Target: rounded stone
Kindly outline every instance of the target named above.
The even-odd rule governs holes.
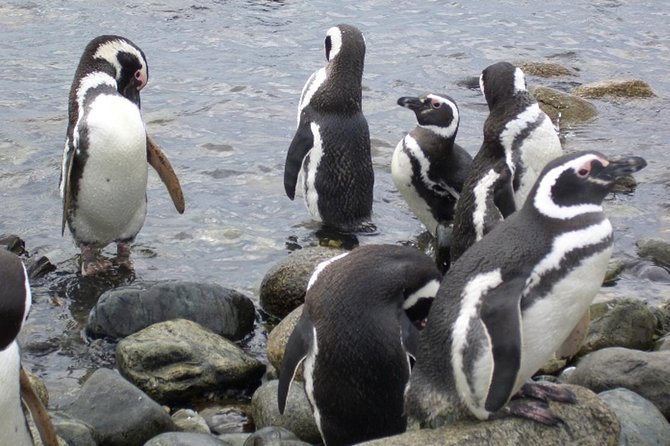
[[[640,445],[663,445],[670,439],[670,424],[654,404],[636,393],[624,388],[619,388],[599,393],[598,396],[606,402],[616,414],[622,426],[620,444],[629,446]]]
[[[543,111],[547,114],[554,123],[558,123],[561,128],[574,126],[590,122],[598,116],[597,108],[592,104],[584,99],[549,87],[538,86],[530,88],[531,93],[535,98]]]
[[[280,371],[286,345],[296,325],[302,314],[303,305],[300,305],[282,320],[269,334],[266,350],[268,360],[275,369]],[[296,376],[296,378],[302,380],[302,365]]]
[[[187,432],[169,432],[158,435],[144,444],[144,446],[231,446],[231,444],[210,434]]]
[[[658,238],[644,238],[636,241],[638,255],[641,257],[648,258],[660,265],[666,267],[670,267],[670,241]]]
[[[611,80],[589,84],[578,87],[574,90],[574,94],[581,97],[594,98],[648,98],[656,96],[649,85],[641,80],[634,79],[630,80]]]
[[[556,63],[544,62],[525,62],[518,65],[527,76],[533,76],[547,78],[566,76],[576,76],[576,72],[572,69]]]

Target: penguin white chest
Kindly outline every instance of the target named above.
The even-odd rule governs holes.
[[[0,352],[0,414],[0,445],[32,446],[33,444],[29,433],[26,427],[25,418],[23,414],[20,401],[19,380],[20,357],[17,343],[13,342],[4,350]]]

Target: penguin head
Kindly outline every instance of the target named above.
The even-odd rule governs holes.
[[[519,68],[507,62],[500,62],[489,66],[482,71],[479,82],[481,91],[490,109],[500,102],[515,96],[518,92],[527,92],[525,77],[523,71]]]
[[[534,198],[527,201],[526,206],[530,203],[542,214],[549,217],[564,220],[583,214],[595,212],[602,212],[602,202],[607,194],[611,191],[617,178],[634,173],[646,166],[646,161],[640,157],[630,157],[610,161],[603,154],[593,151],[575,153],[562,156],[554,160],[547,165],[538,179],[530,196]]]
[[[353,26],[345,24],[341,24],[330,28],[327,32],[324,44],[326,60],[330,63],[334,63],[339,59],[345,59],[352,63],[361,65],[361,72],[366,49],[365,40],[363,35],[360,30]]]
[[[445,138],[453,138],[457,134],[460,119],[459,110],[455,101],[447,95],[429,94],[428,95],[419,97],[402,97],[398,99],[397,104],[414,111],[420,127],[427,129]]]
[[[3,350],[13,343],[18,335],[29,313],[31,305],[31,294],[26,271],[19,257],[12,253],[0,248],[0,350]]]

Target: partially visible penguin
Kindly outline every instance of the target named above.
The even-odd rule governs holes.
[[[22,399],[39,432],[42,442],[46,446],[58,446],[57,437],[46,410],[34,391],[26,374],[21,365],[19,348],[16,339],[28,315],[31,305],[31,293],[26,271],[20,259],[12,253],[0,248],[0,320],[0,445],[25,446],[32,446],[34,442],[22,408]]]
[[[452,263],[467,249],[496,224],[490,217],[499,214],[500,219],[505,218],[522,206],[533,184],[546,164],[563,153],[557,132],[550,120],[527,90],[523,71],[508,62],[499,62],[484,69],[480,77],[480,87],[490,111],[484,125],[484,141],[474,159],[471,172],[464,186],[455,212],[451,258]],[[476,224],[485,219],[484,214],[489,216],[489,225]],[[490,209],[492,204],[498,209]]]
[[[369,223],[372,211],[374,177],[371,156],[368,124],[362,112],[362,80],[365,52],[365,40],[360,31],[353,26],[342,24],[328,29],[325,40],[326,66],[312,74],[303,88],[298,109],[298,126],[287,153],[284,175],[284,186],[288,198],[294,199],[297,183],[301,182],[305,202],[311,218],[324,224],[346,232],[361,230]]]
[[[462,147],[455,143],[460,117],[459,110],[455,101],[447,95],[435,93],[420,97],[400,97],[398,104],[414,111],[418,125],[397,144],[393,155],[391,167],[392,178],[397,188],[413,212],[434,237],[438,224],[448,225],[453,221],[455,204],[470,170],[472,158]]]
[[[598,152],[579,152],[560,157],[546,166],[520,210],[499,224],[481,240],[466,251],[445,276],[429,313],[427,326],[421,333],[416,361],[406,395],[406,407],[409,416],[426,425],[471,416],[484,420],[506,415],[520,416],[547,424],[560,422],[541,400],[574,401],[574,395],[562,387],[530,382],[531,377],[561,345],[587,310],[601,286],[612,250],[612,227],[603,210],[602,202],[618,177],[638,171],[647,164],[642,158],[634,157],[611,161]],[[510,400],[516,393],[525,398]]]
[[[105,35],[93,39],[85,48],[74,77],[69,96],[69,119],[59,187],[63,203],[62,233],[67,225],[81,251],[83,275],[97,274],[108,269],[112,264],[99,256],[99,250],[112,242],[117,242],[117,259],[120,265],[130,267],[130,244],[143,226],[146,214],[147,162],[153,166],[167,187],[178,211],[182,213],[184,209],[184,200],[179,182],[166,157],[157,144],[147,135],[140,111],[140,91],[148,81],[148,68],[144,53],[128,39],[119,36]]]
[[[300,364],[304,364],[305,389],[313,410],[316,422],[326,446],[348,445],[403,432],[407,426],[403,406],[404,391],[410,372],[409,355],[413,355],[419,332],[413,323],[424,319],[442,277],[430,258],[415,248],[392,245],[365,245],[320,264],[310,278],[302,315],[288,341],[280,371],[278,399],[280,413],[285,412],[289,387]]]

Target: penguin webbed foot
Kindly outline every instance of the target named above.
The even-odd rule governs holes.
[[[98,250],[92,246],[88,245],[81,245],[81,256],[82,260],[81,265],[81,272],[82,276],[92,276],[104,273],[110,270],[112,266],[112,262],[100,256]]]
[[[117,245],[117,252],[116,263],[118,264],[119,268],[125,270],[132,271],[133,267],[132,261],[130,259],[130,243],[118,242]]]
[[[575,404],[577,401],[575,394],[569,389],[559,385],[548,382],[536,382],[532,381],[524,384],[518,392],[518,396],[522,398],[531,398],[547,402],[552,401],[571,404]]]
[[[509,402],[502,409],[491,416],[491,419],[502,418],[506,416],[513,416],[530,420],[549,426],[557,426],[565,423],[562,418],[555,415],[550,411],[548,403],[542,400],[522,399],[514,399]]]

